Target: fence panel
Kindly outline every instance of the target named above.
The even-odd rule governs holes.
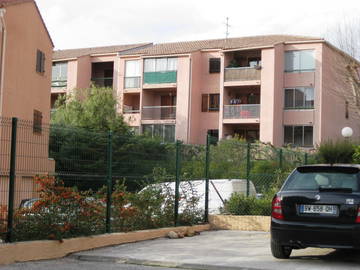
[[[206,177],[205,173],[206,163],[205,164],[206,156],[206,145],[197,145],[195,144],[191,145],[181,144],[181,148],[179,160],[180,167],[179,188],[179,217],[178,221],[179,225],[187,225],[201,223],[204,219],[206,208]]]

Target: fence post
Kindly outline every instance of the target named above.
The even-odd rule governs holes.
[[[175,191],[174,216],[174,225],[177,226],[178,226],[178,220],[179,202],[180,196],[179,192],[180,178],[180,161],[181,145],[181,141],[177,140],[176,143],[176,151],[175,155],[176,161],[175,159],[176,164],[175,179]]]
[[[279,167],[281,171],[283,168],[283,149],[279,149]]]
[[[246,196],[248,197],[250,193],[250,178],[249,180],[250,176],[250,157],[251,143],[247,143],[247,155],[246,178]]]
[[[307,165],[308,163],[308,153],[305,153],[304,156],[304,165]]]
[[[6,242],[12,242],[13,225],[14,207],[14,201],[16,170],[16,157],[17,125],[18,119],[16,118],[12,118],[11,140],[10,164],[9,181],[8,205],[7,229]]]
[[[111,231],[111,216],[112,194],[112,131],[109,131],[108,136],[107,155],[107,191],[106,218],[106,233],[110,233]]]
[[[208,133],[207,137],[206,142],[205,169],[205,205],[204,222],[208,222],[209,204],[209,171],[210,155],[209,157],[210,151],[210,136]]]

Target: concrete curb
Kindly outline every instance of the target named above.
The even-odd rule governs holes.
[[[115,233],[65,239],[61,242],[53,240],[43,240],[22,242],[8,243],[0,245],[0,265],[8,264],[16,262],[21,262],[39,260],[53,259],[60,258],[72,253],[103,247],[148,240],[165,237],[168,232],[175,230],[184,232],[188,229],[199,231],[205,231],[210,230],[210,224],[205,224],[203,225],[185,226],[164,228],[129,232],[125,233]]]
[[[79,255],[74,254],[67,256],[70,258],[82,261],[97,262],[117,263],[122,264],[129,264],[147,266],[152,266],[163,267],[184,269],[201,270],[220,270],[218,269],[225,270],[264,270],[264,268],[254,268],[244,267],[238,266],[240,267],[235,267],[219,265],[196,264],[186,263],[182,263],[176,262],[144,260],[125,257],[104,256],[90,255]]]

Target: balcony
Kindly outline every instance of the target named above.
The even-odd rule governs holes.
[[[242,105],[224,105],[223,118],[224,119],[258,119],[260,116],[260,104],[244,104]]]
[[[136,88],[140,88],[141,82],[141,77],[139,76],[135,76],[137,77],[125,77],[124,84],[124,88],[127,89]]]
[[[224,78],[225,82],[244,81],[259,81],[261,77],[261,71],[259,67],[238,67],[234,68],[225,68],[225,74]]]
[[[177,71],[163,71],[161,72],[144,72],[144,84],[157,84],[176,83],[177,81]]]
[[[113,77],[92,77],[91,80],[96,86],[101,87],[108,87],[112,88],[113,86]]]
[[[172,120],[176,119],[176,106],[143,106],[142,111],[142,120]]]

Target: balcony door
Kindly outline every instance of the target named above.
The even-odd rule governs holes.
[[[173,119],[173,115],[175,114],[176,107],[176,96],[171,95],[163,95],[165,96],[161,96],[161,119]],[[163,107],[164,106],[166,107]]]

